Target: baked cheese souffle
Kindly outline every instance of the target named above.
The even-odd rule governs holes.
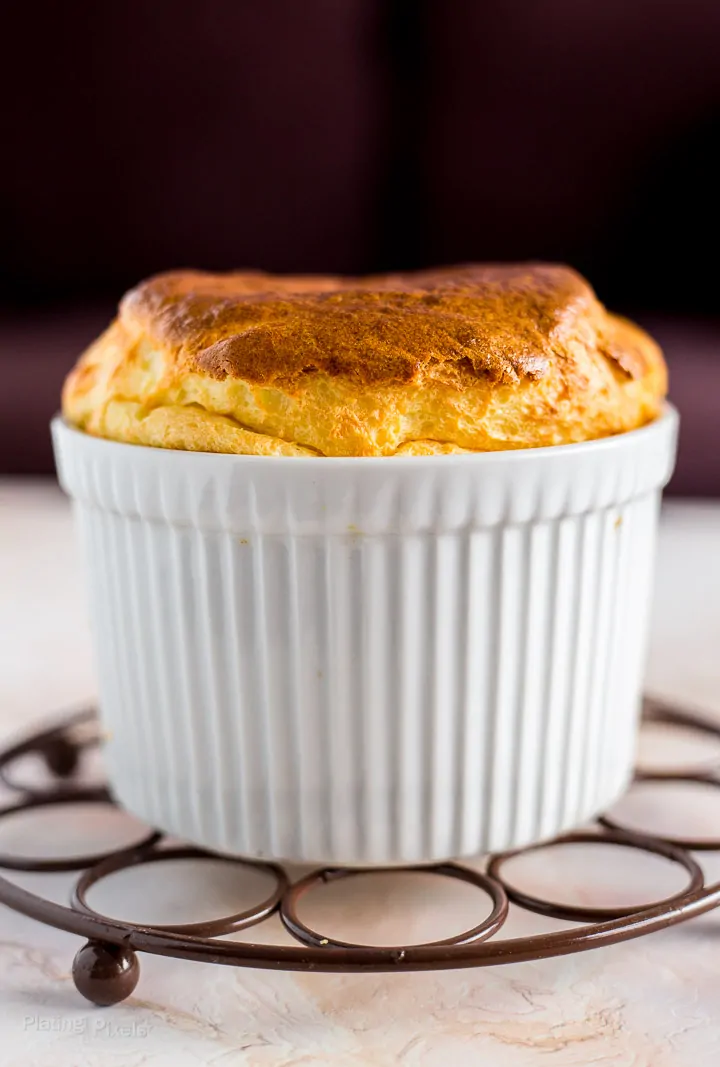
[[[587,822],[617,798],[631,778],[640,706],[658,505],[674,463],[676,426],[661,352],[643,330],[607,312],[584,280],[567,267],[544,265],[470,266],[357,279],[173,272],[150,279],[123,298],[116,320],[80,359],[67,381],[53,433],[61,483],[73,498],[86,556],[106,768],[118,802],[152,826],[219,852],[335,866],[428,863],[522,846]]]
[[[258,273],[208,274],[191,271],[168,272],[143,283],[123,297],[116,320],[82,358],[66,383],[63,399],[64,417],[87,433],[129,443],[185,450],[255,455],[383,456],[494,451],[584,442],[638,428],[658,416],[667,386],[665,363],[655,342],[637,326],[606,311],[586,282],[568,267],[548,265],[472,265],[415,273],[358,278],[273,276]]]

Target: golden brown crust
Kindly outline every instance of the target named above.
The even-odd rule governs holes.
[[[140,443],[205,450],[268,454],[381,455],[527,447],[588,439],[633,428],[656,416],[666,389],[665,366],[656,344],[637,327],[607,313],[585,281],[569,268],[550,265],[473,265],[429,271],[362,278],[275,277],[258,273],[215,275],[182,270],[149,279],[124,297],[115,323],[86,353],[66,382],[63,403],[66,418],[92,433]]]

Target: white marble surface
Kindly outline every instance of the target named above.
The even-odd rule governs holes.
[[[625,945],[557,960],[485,970],[408,975],[351,976],[301,975],[229,969],[142,956],[142,977],[134,996],[123,1005],[99,1011],[86,1004],[74,990],[69,969],[80,940],[24,919],[0,906],[0,1065],[146,1065],[246,1064],[272,1067],[321,1064],[431,1066],[450,1063],[499,1067],[607,1065],[626,1067],[707,1067],[720,1061],[720,913]],[[85,614],[67,505],[49,485],[0,483],[0,737],[24,728],[50,712],[92,698],[93,684]],[[648,683],[651,691],[720,712],[720,506],[672,504],[664,515]],[[306,915],[342,938],[388,943],[442,937],[472,923],[479,898],[472,889],[428,875],[411,882],[401,876],[371,877],[326,888],[308,901]],[[128,918],[160,921],[169,908],[178,921],[210,915],[233,903],[256,900],[263,889],[258,874],[241,877],[227,866],[168,865],[116,876],[97,890],[93,903]],[[527,861],[514,873],[525,884],[550,893],[563,881],[574,896],[592,903],[639,902],[679,888],[678,873],[662,861],[629,853],[624,863],[599,848],[563,850]],[[77,851],[81,842],[90,849],[112,826],[118,843],[133,836],[128,821],[88,807],[71,826],[59,812],[46,822],[23,815],[0,830],[0,850]],[[624,810],[641,824],[680,833],[699,827],[717,834],[720,799],[700,788],[678,790],[670,801],[647,788],[627,800]],[[720,756],[720,747],[655,732],[643,748],[656,761]],[[71,875],[21,875],[22,883],[66,901]],[[563,924],[513,911],[508,933],[557,928]],[[253,934],[268,940],[285,937],[274,922]],[[720,856],[706,859],[708,875],[720,879]],[[399,912],[411,900],[412,920]]]

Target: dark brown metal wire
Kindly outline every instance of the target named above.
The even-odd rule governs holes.
[[[178,847],[156,850],[152,847],[161,837],[157,834],[154,841],[141,846],[113,853],[91,866],[81,875],[72,892],[71,905],[74,909],[99,918],[108,918],[89,906],[87,902],[87,893],[90,888],[105,877],[131,867],[165,861],[182,859],[213,860],[252,868],[269,874],[275,882],[274,889],[268,897],[253,907],[240,913],[201,922],[178,925],[154,925],[153,930],[207,937],[232,933],[262,922],[277,910],[289,885],[287,875],[279,865],[245,860],[236,857],[211,855],[200,849],[192,847]],[[127,923],[138,929],[143,929],[141,924]]]
[[[620,942],[680,923],[720,905],[720,882],[705,887],[702,871],[688,849],[720,849],[720,839],[674,840],[623,829],[615,817],[603,816],[596,831],[565,835],[552,844],[597,843],[640,849],[681,865],[688,875],[688,886],[672,896],[649,905],[623,908],[596,908],[548,900],[525,893],[504,875],[504,866],[517,852],[491,857],[485,873],[454,863],[404,869],[459,879],[479,889],[491,902],[491,912],[475,926],[452,937],[426,944],[387,947],[358,945],[337,940],[309,927],[299,915],[301,898],[319,884],[370,872],[345,869],[320,869],[292,883],[281,866],[224,856],[187,846],[159,849],[163,835],[152,829],[136,844],[91,855],[66,858],[38,858],[0,854],[0,868],[22,871],[83,871],[73,889],[70,908],[48,900],[0,876],[0,903],[41,922],[85,937],[88,943],[78,952],[72,972],[81,994],[98,1004],[114,1004],[131,994],[139,974],[136,951],[226,965],[283,970],[315,970],[324,972],[422,970],[473,967],[544,959]],[[146,864],[188,858],[202,862],[226,862],[263,871],[274,879],[275,886],[266,899],[238,914],[188,924],[150,925],[117,920],[97,912],[86,901],[89,889],[102,879],[121,870]],[[0,778],[18,793],[18,800],[0,810],[0,820],[27,810],[92,803],[113,804],[105,787],[85,787],[74,778],[84,750],[98,743],[99,735],[93,711],[88,710],[66,718],[0,752]],[[508,899],[530,911],[585,924],[575,928],[511,939],[496,938],[507,917]],[[299,945],[268,945],[222,940],[220,936],[257,925],[276,913]],[[649,719],[720,736],[720,727],[704,716],[652,703],[646,710]],[[51,788],[19,786],[10,773],[15,762],[28,754],[40,755],[55,779]],[[720,773],[688,771],[638,774],[638,781],[692,781],[720,788]],[[544,848],[544,844],[520,851],[524,854]]]
[[[493,906],[489,915],[479,925],[447,939],[427,943],[416,947],[429,948],[475,944],[491,937],[500,929],[506,920],[508,911],[508,895],[499,880],[483,873],[455,864],[447,863],[425,866],[362,869],[328,868],[315,871],[289,886],[281,904],[280,917],[285,927],[297,940],[310,947],[353,949],[367,947],[337,940],[317,932],[309,927],[299,918],[298,905],[301,897],[318,884],[333,882],[350,877],[378,873],[419,872],[445,876],[468,883],[484,891],[491,899]],[[398,946],[391,950],[401,954],[405,952],[407,946]]]
[[[561,919],[586,923],[596,923],[616,919],[623,919],[643,912],[647,906],[618,907],[614,908],[575,905],[538,898],[517,888],[503,876],[502,869],[508,861],[520,855],[527,855],[547,848],[571,844],[606,844],[634,848],[644,852],[660,856],[683,867],[689,876],[688,884],[680,891],[658,902],[658,905],[680,904],[689,895],[703,889],[704,877],[699,864],[687,853],[663,840],[625,831],[609,830],[604,833],[582,832],[569,833],[552,841],[492,857],[488,865],[488,874],[502,883],[510,900],[527,910]]]

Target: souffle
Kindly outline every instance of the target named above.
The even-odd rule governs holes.
[[[659,347],[639,327],[606,311],[584,278],[563,265],[470,265],[419,272],[355,278],[177,271],[150,278],[123,297],[116,320],[84,354],[64,385],[63,414],[70,424],[90,434],[122,442],[180,450],[272,456],[391,456],[493,451],[561,445],[615,435],[642,426],[658,417],[666,392],[666,369]]]

